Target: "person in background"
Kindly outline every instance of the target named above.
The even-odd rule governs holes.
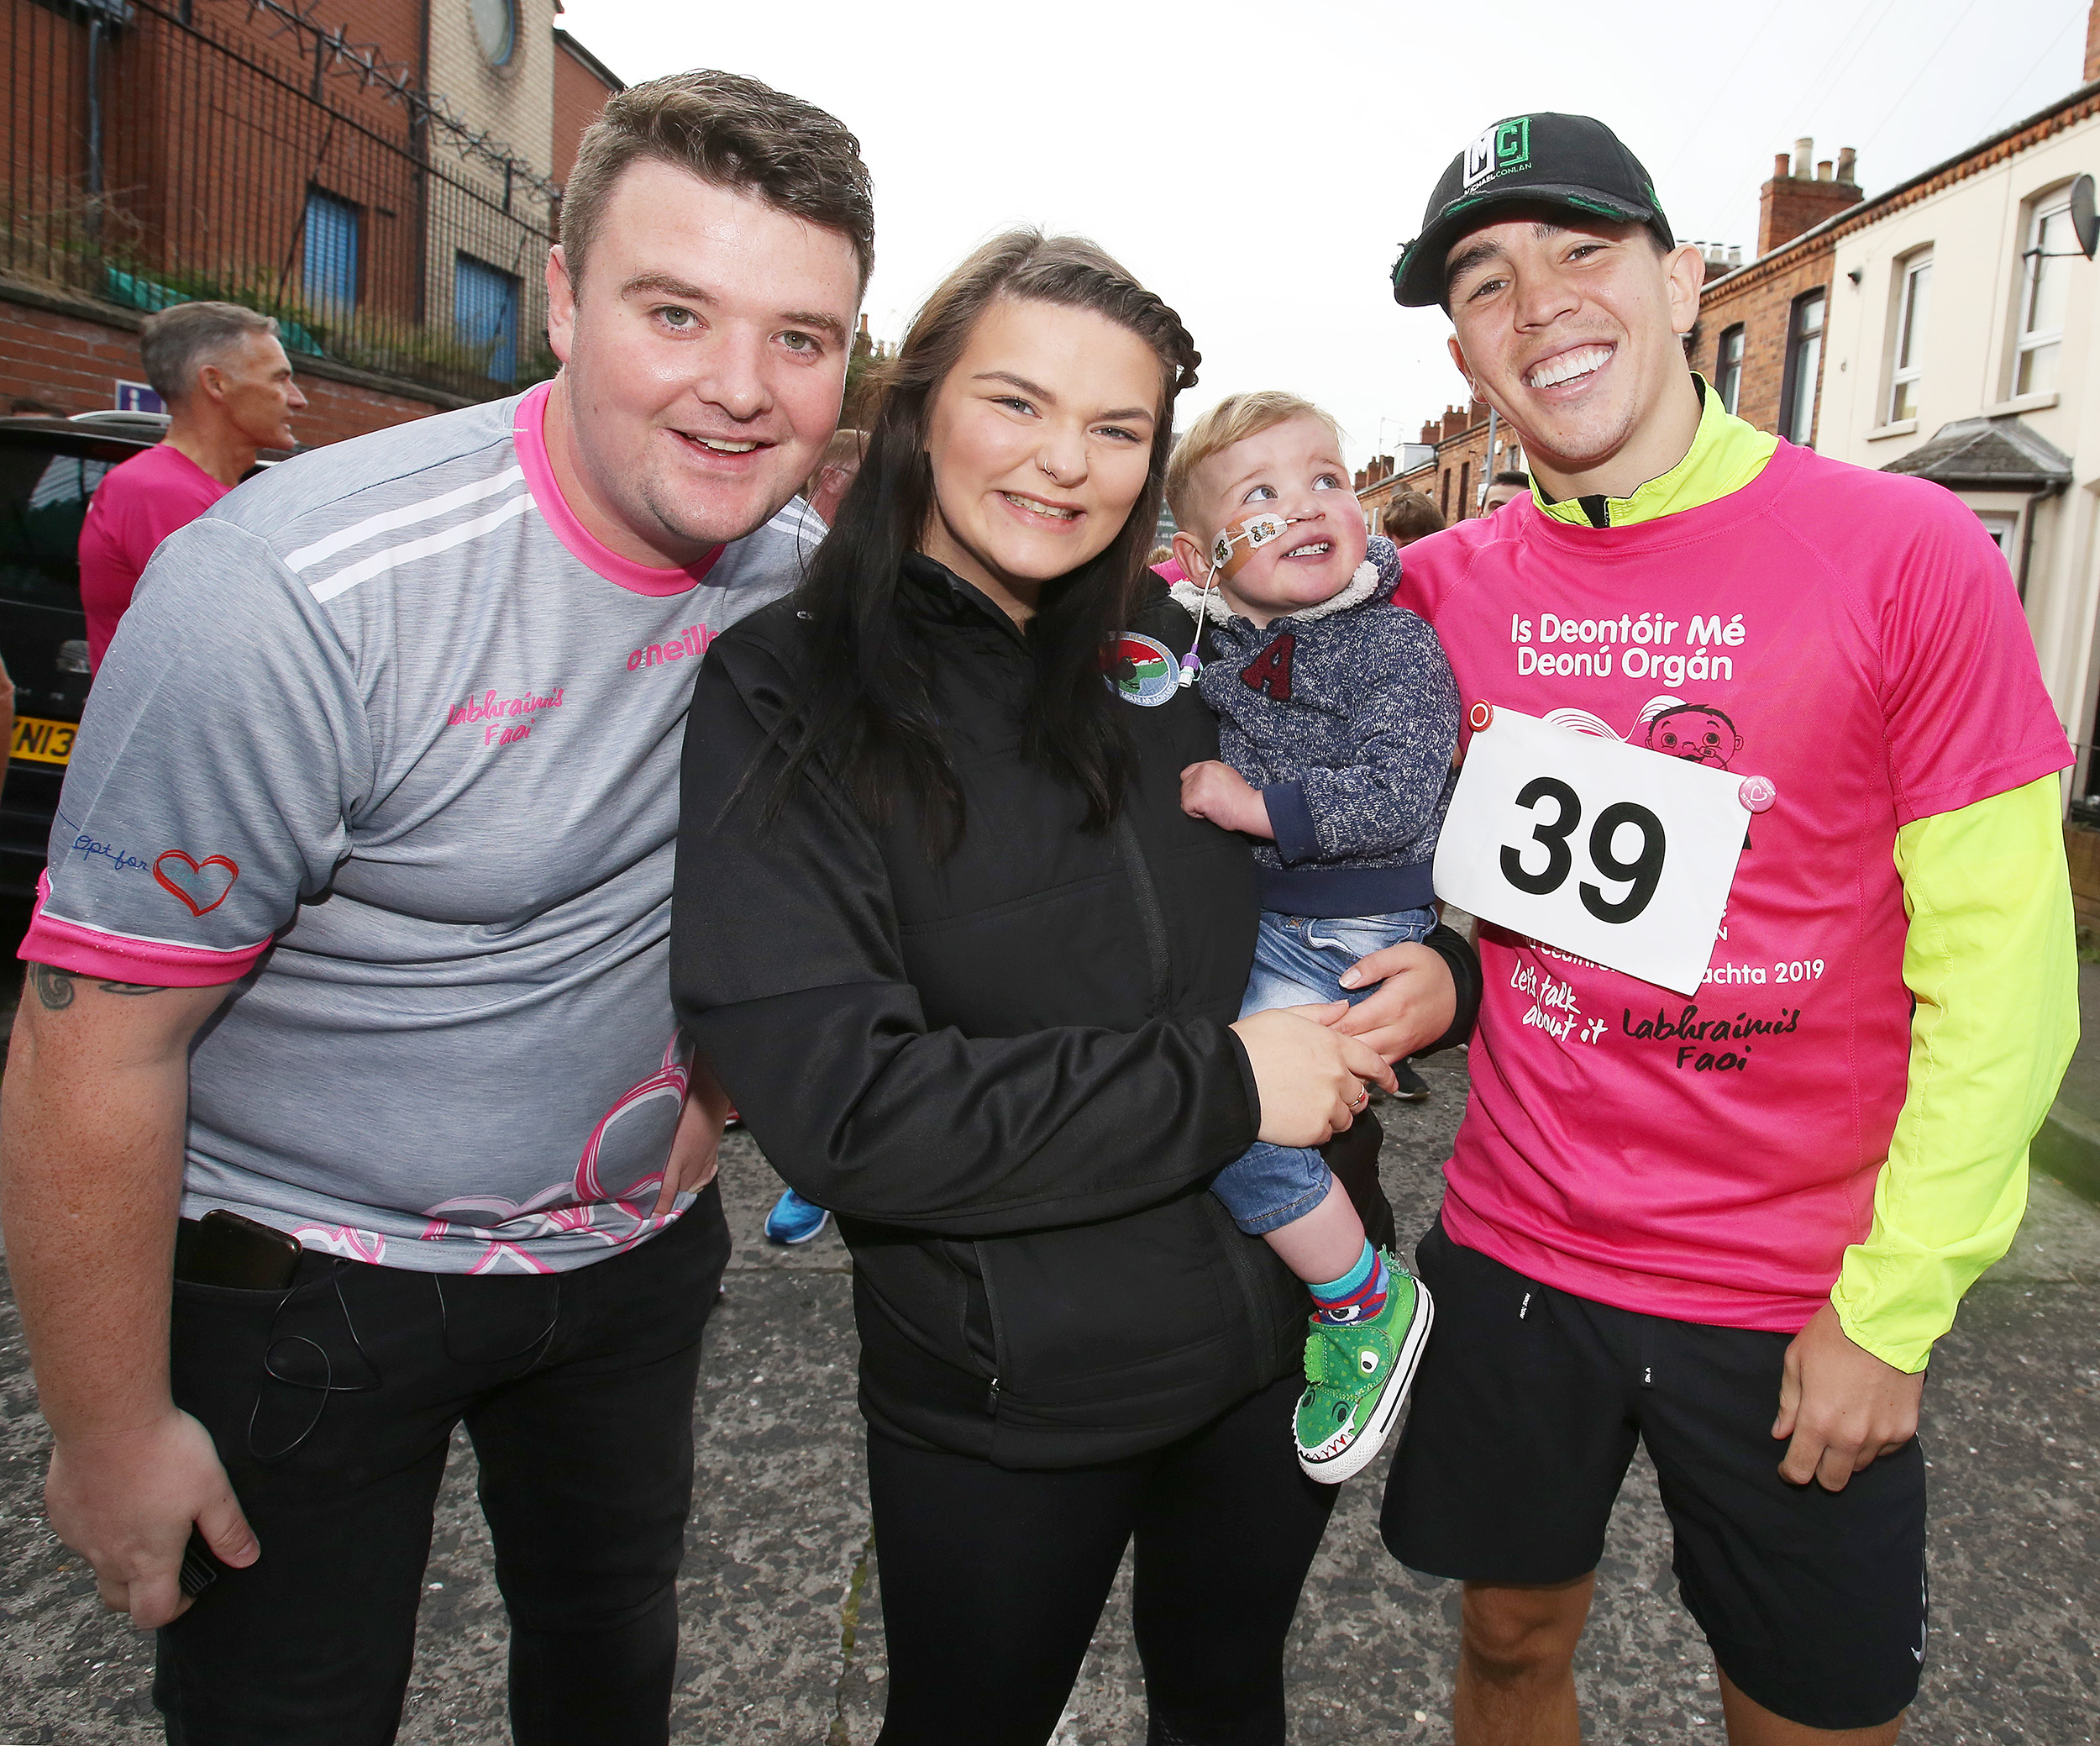
[[[1412,489],[1398,491],[1379,514],[1379,531],[1398,548],[1404,548],[1412,541],[1443,530],[1446,521],[1432,499],[1424,493]],[[1374,1089],[1373,1102],[1387,1100],[1412,1103],[1425,1102],[1430,1095],[1428,1085],[1407,1060],[1393,1063],[1395,1089],[1390,1095]]]
[[[1433,499],[1420,491],[1403,490],[1397,492],[1380,513],[1379,530],[1398,547],[1404,548],[1412,541],[1443,530],[1446,523]]]
[[[146,317],[140,332],[141,359],[148,381],[169,408],[171,423],[161,443],[114,468],[96,491],[83,523],[79,545],[81,587],[92,668],[97,669],[149,560],[162,540],[209,509],[254,467],[259,450],[295,446],[290,418],[306,407],[272,318],[241,306],[218,301],[181,303]]]
[[[1530,495],[1530,481],[1528,473],[1515,471],[1501,471],[1493,475],[1483,499],[1482,515],[1492,515],[1506,503]]]
[[[838,504],[859,470],[868,442],[865,431],[842,428],[832,435],[819,463],[802,487],[801,497],[828,529],[836,518]]]

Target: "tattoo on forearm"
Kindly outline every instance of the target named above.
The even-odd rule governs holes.
[[[29,980],[44,1009],[60,1012],[71,1006],[76,995],[73,976],[50,965],[32,963],[29,966]],[[131,997],[150,996],[166,991],[161,986],[107,981],[96,984],[102,992]]]

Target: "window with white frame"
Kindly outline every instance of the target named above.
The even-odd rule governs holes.
[[[2050,392],[2056,387],[2072,256],[2076,247],[2071,220],[2069,191],[2066,187],[2037,200],[2030,213],[2022,257],[2021,288],[2013,392],[2015,397]]]
[[[2015,559],[2014,542],[2019,518],[2013,513],[1997,511],[1977,511],[1978,518],[1998,546],[2010,568],[2014,567]]]
[[[1728,329],[1721,334],[1717,350],[1714,387],[1724,410],[1732,414],[1737,411],[1745,350],[1746,329],[1740,323]]]
[[[1895,289],[1895,329],[1891,378],[1885,423],[1892,423],[1918,418],[1924,349],[1932,271],[1932,253],[1927,249],[1899,263]]]

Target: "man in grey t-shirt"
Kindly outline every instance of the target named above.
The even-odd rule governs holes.
[[[186,1742],[386,1741],[397,1728],[435,1491],[454,1425],[473,1436],[512,1633],[512,1730],[522,1743],[665,1739],[700,1335],[728,1248],[712,1174],[725,1102],[672,1019],[664,960],[689,665],[736,618],[792,587],[821,527],[791,496],[832,431],[872,244],[872,203],[856,140],[827,114],[745,78],[696,73],[616,96],[580,150],[549,275],[551,342],[566,367],[549,387],[321,450],[242,489],[161,548],[99,674],[65,788],[0,1116],[7,1244],[55,1449],[46,1492],[54,1527],[92,1564],[104,1603],[160,1632],[155,1700]]]

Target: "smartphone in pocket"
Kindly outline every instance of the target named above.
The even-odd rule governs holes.
[[[303,1248],[296,1237],[229,1211],[220,1209],[208,1212],[193,1225],[186,1224],[178,1235],[174,1275],[179,1281],[192,1284],[255,1291],[283,1290],[291,1286]]]

